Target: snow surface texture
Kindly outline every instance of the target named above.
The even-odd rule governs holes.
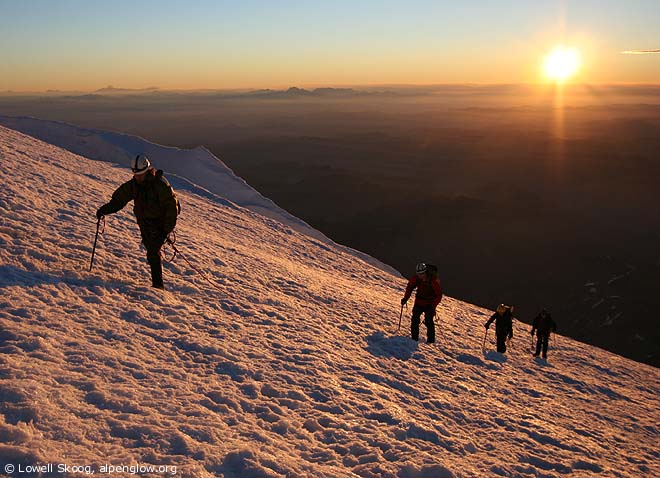
[[[94,211],[126,177],[126,173],[0,126],[0,475],[8,464],[26,466],[48,463],[94,466],[98,476],[137,476],[126,474],[104,475],[98,471],[103,464],[122,466],[145,464],[176,466],[177,477],[400,477],[625,477],[660,476],[658,395],[660,384],[659,370],[556,335],[547,362],[531,358],[529,328],[516,321],[513,348],[506,356],[493,352],[493,330],[483,351],[484,323],[492,312],[446,297],[440,305],[438,343],[432,345],[407,339],[408,316],[395,334],[405,280],[361,261],[337,246],[330,245],[227,201],[210,200],[206,195],[181,190],[184,209],[178,225],[178,246],[190,262],[207,273],[213,286],[179,258],[165,266],[166,293],[148,288],[148,270],[130,206],[108,219],[92,273],[87,272],[95,229]],[[42,476],[76,476],[55,473]]]
[[[154,167],[164,170],[169,180],[177,191],[183,189],[206,195],[211,198],[220,196],[252,211],[271,218],[296,230],[329,244],[337,245],[320,232],[303,221],[277,206],[274,202],[260,194],[203,146],[191,150],[187,150],[155,144],[133,135],[94,129],[87,129],[61,122],[44,120],[28,117],[13,117],[0,115],[0,124],[42,140],[87,158],[110,162],[128,170],[132,158],[139,154],[146,154],[150,159]],[[397,273],[393,268],[368,255],[345,246],[340,247],[388,272]]]

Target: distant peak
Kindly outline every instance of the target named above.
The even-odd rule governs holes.
[[[94,91],[94,93],[109,93],[132,92],[141,92],[159,90],[160,88],[156,86],[149,87],[140,89],[118,88],[111,85]]]
[[[290,87],[287,91],[288,94],[306,95],[310,95],[312,93],[311,92],[305,89],[300,88],[296,87]]]

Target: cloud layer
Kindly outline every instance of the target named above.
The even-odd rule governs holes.
[[[649,50],[629,50],[623,51],[620,53],[624,54],[628,54],[639,55],[647,54],[660,53],[660,49],[653,49]]]

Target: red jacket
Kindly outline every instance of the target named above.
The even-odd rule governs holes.
[[[431,305],[435,308],[441,302],[442,296],[442,290],[438,278],[434,277],[430,280],[425,281],[421,279],[415,274],[409,280],[404,296],[404,300],[407,300],[411,295],[413,290],[417,287],[417,291],[414,305],[425,306]]]

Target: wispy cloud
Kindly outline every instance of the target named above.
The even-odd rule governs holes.
[[[651,50],[630,50],[622,51],[621,54],[627,54],[638,55],[649,54],[660,53],[660,49],[653,49]]]

